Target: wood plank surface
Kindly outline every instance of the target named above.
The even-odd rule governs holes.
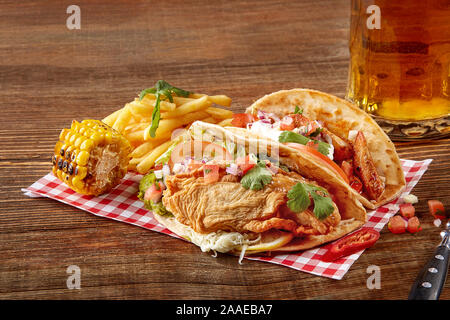
[[[61,128],[69,126],[71,119],[102,118],[131,100],[143,89],[162,79],[185,89],[212,94],[225,94],[233,98],[232,111],[242,111],[258,97],[277,90],[299,87],[314,88],[344,97],[346,88],[349,58],[348,47],[350,9],[349,0],[257,1],[146,1],[142,0],[90,1],[75,1],[81,9],[81,30],[68,30],[66,25],[68,1],[0,1],[0,8],[0,216],[0,299],[405,299],[415,277],[439,241],[439,232],[427,211],[427,199],[439,199],[450,209],[450,139],[397,145],[400,157],[414,160],[433,159],[429,169],[412,192],[421,199],[416,208],[424,230],[417,234],[394,235],[384,229],[380,239],[373,248],[365,252],[340,282],[267,263],[246,261],[240,266],[235,257],[224,255],[214,258],[190,244],[161,234],[96,216],[52,200],[27,197],[20,191],[49,171],[51,153]],[[81,269],[81,290],[68,290],[66,267],[77,264]],[[366,271],[372,264],[381,268],[381,289],[369,290],[365,284],[369,275]],[[441,299],[450,299],[450,280],[441,294]]]

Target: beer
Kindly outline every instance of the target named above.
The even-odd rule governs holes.
[[[388,133],[397,138],[438,137],[450,134],[449,120],[450,110],[450,0],[352,0],[350,47],[351,59],[347,97],[373,116]]]

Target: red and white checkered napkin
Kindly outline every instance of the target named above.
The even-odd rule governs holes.
[[[74,192],[50,173],[43,177],[27,188],[22,190],[30,197],[38,197],[42,196],[51,198],[87,211],[96,215],[139,226],[154,231],[164,233],[177,238],[181,238],[162,226],[153,218],[153,214],[145,209],[142,202],[136,197],[139,182],[142,176],[132,173],[128,173],[119,186],[107,194],[96,197],[80,195]],[[321,247],[293,254],[285,254],[268,257],[248,257],[248,259],[270,262],[318,275],[340,280],[363,252],[362,251],[340,259],[332,263],[321,262],[321,258],[329,245],[325,245]],[[407,184],[400,198],[408,194],[424,174],[432,160],[432,159],[421,161],[401,160]],[[388,221],[399,209],[399,200],[397,199],[392,202],[368,213],[368,221],[365,226],[380,231]]]

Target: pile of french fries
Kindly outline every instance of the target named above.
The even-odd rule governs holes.
[[[199,120],[224,126],[230,126],[233,114],[231,110],[214,107],[213,104],[225,107],[231,106],[231,99],[224,95],[218,95],[210,96],[203,94],[190,94],[189,97],[173,97],[173,103],[166,100],[160,101],[160,113],[161,117],[155,137],[151,137],[149,133],[151,124],[151,117],[156,102],[156,98],[154,94],[147,94],[142,100],[136,99],[103,119],[102,121],[122,134],[129,140],[132,146],[131,159],[129,165],[129,170],[136,171],[142,174],[146,174],[155,165],[155,161],[170,148],[173,142],[172,138],[172,133],[178,129],[187,128],[195,121]]]

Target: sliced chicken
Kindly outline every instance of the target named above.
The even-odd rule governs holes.
[[[356,174],[360,177],[363,184],[366,192],[370,199],[377,200],[381,196],[385,189],[385,185],[378,173],[372,158],[368,149],[366,140],[363,133],[359,131],[356,137],[353,145],[354,153],[354,166]]]

